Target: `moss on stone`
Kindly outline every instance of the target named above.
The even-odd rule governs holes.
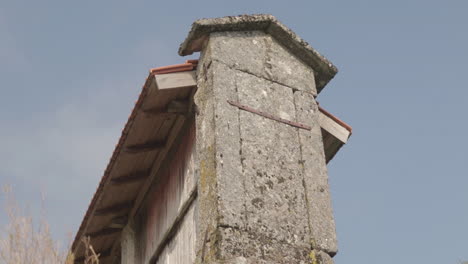
[[[311,250],[310,254],[309,255],[309,256],[311,260],[311,262],[309,263],[314,264],[319,264],[318,259],[317,261],[317,257],[314,250]]]

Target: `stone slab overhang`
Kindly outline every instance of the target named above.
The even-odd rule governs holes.
[[[195,21],[186,39],[181,45],[179,49],[179,55],[184,56],[200,51],[211,33],[215,32],[238,31],[262,31],[271,35],[281,44],[285,47],[294,55],[315,70],[314,71],[317,90],[319,93],[331,79],[335,76],[338,71],[336,67],[328,60],[320,54],[305,41],[271,15],[267,14],[258,14],[256,15],[251,15],[229,16],[220,18],[200,19]]]
[[[127,221],[135,216],[144,201],[147,192],[152,183],[158,176],[158,170],[173,146],[177,142],[179,133],[184,130],[186,122],[191,114],[193,95],[197,89],[196,72],[197,60],[190,60],[183,64],[162,67],[151,70],[133,110],[124,128],[107,167],[83,219],[72,246],[72,251],[75,255],[77,264],[84,261],[84,249],[80,241],[83,236],[91,236],[91,243],[96,251],[101,257],[101,263],[113,263],[119,250],[119,240],[121,232]],[[322,134],[326,158],[327,162],[331,160],[342,146],[346,143],[351,133],[351,127],[320,107],[319,123],[322,129]]]

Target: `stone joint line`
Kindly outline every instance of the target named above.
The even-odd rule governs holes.
[[[291,126],[311,131],[311,127],[304,124],[288,120],[278,117],[272,115],[247,106],[243,105],[238,102],[227,100],[227,101],[230,105],[238,107],[240,109],[259,115],[263,117],[283,123]]]

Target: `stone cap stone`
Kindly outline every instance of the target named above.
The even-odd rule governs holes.
[[[331,62],[321,55],[306,42],[298,36],[291,30],[278,21],[274,16],[267,14],[258,14],[254,15],[250,15],[230,16],[218,18],[202,19],[196,20],[192,25],[192,27],[185,41],[180,45],[179,52],[181,56],[189,55],[194,52],[201,51],[203,44],[208,38],[210,33],[226,31],[252,31],[256,30],[266,32],[272,36],[298,58],[308,65],[314,70],[316,85],[318,92],[334,77],[338,70]]]

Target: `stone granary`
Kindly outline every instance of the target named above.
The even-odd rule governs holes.
[[[152,69],[147,79],[74,240],[72,247],[77,263],[83,262],[85,253],[81,238],[88,235],[94,248],[100,255],[101,263],[159,263],[164,264],[221,263],[330,263],[338,250],[331,204],[326,165],[350,136],[351,128],[318,106],[316,97],[337,72],[336,68],[304,41],[270,15],[239,16],[197,20],[179,50],[181,56],[200,51],[200,60],[190,60],[183,64]]]

